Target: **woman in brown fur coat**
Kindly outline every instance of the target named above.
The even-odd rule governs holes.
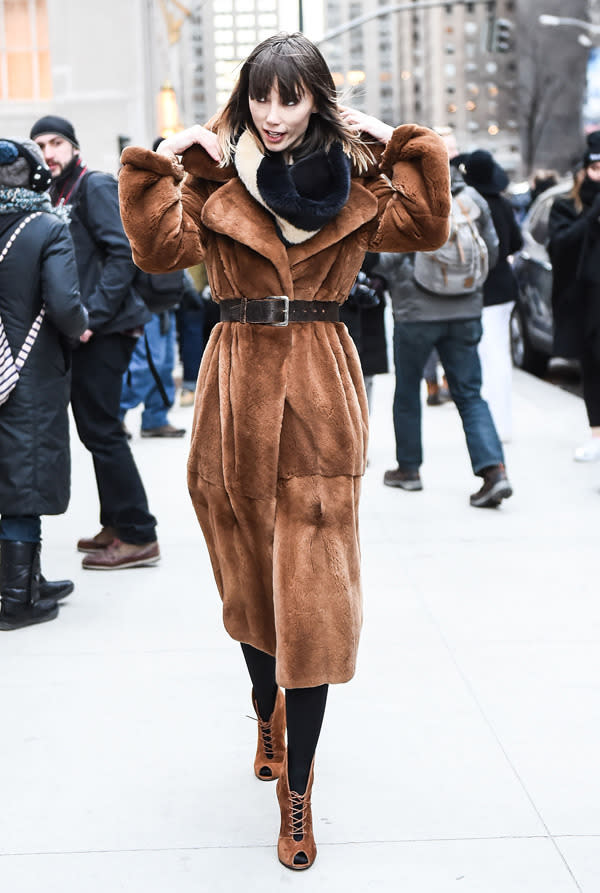
[[[229,634],[241,643],[253,685],[252,698],[260,726],[254,772],[261,781],[279,778],[277,792],[281,810],[279,860],[292,869],[309,868],[316,855],[310,812],[313,760],[324,712],[328,684],[348,681],[354,672],[361,620],[358,498],[366,455],[368,413],[357,351],[337,314],[360,268],[365,252],[431,250],[445,242],[450,203],[447,153],[439,136],[416,124],[392,128],[374,118],[338,106],[332,77],[319,50],[300,34],[275,36],[258,45],[243,66],[238,83],[224,109],[207,128],[197,125],[164,141],[155,153],[133,146],[124,151],[120,183],[122,216],[137,265],[150,272],[163,272],[204,262],[221,317],[205,350],[198,380],[188,478],[191,496],[209,551]]]

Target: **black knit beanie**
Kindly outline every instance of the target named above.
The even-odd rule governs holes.
[[[62,117],[54,115],[49,115],[39,119],[31,128],[30,137],[32,139],[42,134],[57,134],[63,137],[67,140],[76,148],[80,148],[73,125],[66,119]]]
[[[586,139],[587,147],[583,161],[584,167],[588,167],[592,163],[600,160],[600,130],[589,132]]]

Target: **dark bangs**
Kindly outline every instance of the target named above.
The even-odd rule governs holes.
[[[216,123],[216,128],[223,154],[222,166],[232,163],[237,140],[244,129],[249,128],[260,142],[253,124],[248,99],[259,100],[267,98],[275,86],[283,103],[298,102],[308,93],[314,100],[316,113],[312,114],[302,145],[294,151],[294,157],[300,157],[317,150],[328,149],[337,140],[361,171],[365,171],[372,158],[370,151],[362,145],[360,138],[342,119],[338,108],[336,89],[327,64],[319,49],[302,34],[297,32],[293,34],[278,34],[266,39],[253,50],[242,66],[238,81]]]
[[[249,72],[248,94],[251,99],[262,99],[268,97],[272,88],[276,88],[283,103],[296,102],[300,101],[305,94],[306,88],[305,84],[306,72],[301,71],[301,57],[289,52],[289,47],[282,40],[281,44],[265,47],[249,64]]]

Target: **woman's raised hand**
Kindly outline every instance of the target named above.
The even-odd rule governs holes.
[[[194,126],[178,132],[164,140],[160,143],[156,150],[157,154],[165,155],[170,157],[182,155],[184,151],[194,144],[202,146],[210,156],[217,162],[222,161],[222,152],[216,134],[200,125],[192,125]]]
[[[358,132],[368,133],[376,139],[384,143],[388,142],[393,132],[393,128],[376,118],[368,115],[358,110],[344,106],[340,106],[340,113],[345,122]]]

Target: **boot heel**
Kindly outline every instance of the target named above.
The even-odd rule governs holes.
[[[258,732],[257,749],[254,764],[254,771],[257,778],[262,781],[272,781],[279,778],[282,770],[285,753],[285,699],[282,690],[278,688],[273,712],[267,721],[262,720],[259,712],[257,703],[252,692],[252,701],[258,722]]]
[[[305,870],[312,866],[316,858],[317,850],[313,834],[311,796],[314,777],[314,758],[312,763],[305,793],[300,795],[290,790],[286,756],[276,788],[281,815],[281,823],[278,844],[278,859],[286,867],[293,870]]]

